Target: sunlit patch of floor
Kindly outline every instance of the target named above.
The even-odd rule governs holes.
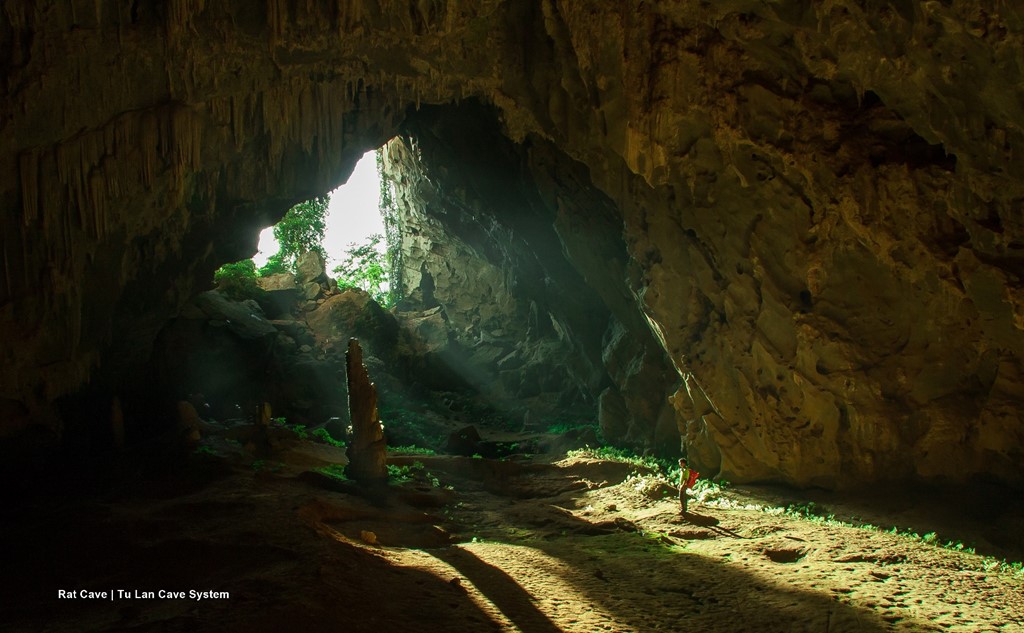
[[[581,572],[569,563],[533,547],[498,543],[472,543],[448,548],[422,551],[417,550],[391,551],[385,555],[396,563],[426,571],[464,590],[481,610],[510,631],[572,631],[629,630],[617,623],[613,616],[589,599],[586,594],[578,589],[578,576]],[[543,587],[543,592],[532,592],[528,586]]]

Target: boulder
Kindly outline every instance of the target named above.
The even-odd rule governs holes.
[[[259,287],[266,291],[293,290],[297,289],[295,275],[291,273],[279,273],[270,276],[257,278],[257,283]]]
[[[481,453],[481,443],[482,439],[478,431],[475,426],[470,425],[452,432],[449,436],[446,445],[446,451],[455,455],[470,456]]]
[[[304,283],[303,290],[304,296],[307,301],[315,300],[321,294],[321,288],[320,284],[314,281]]]
[[[296,282],[302,283],[326,281],[325,261],[317,251],[309,251],[298,256],[296,263]]]
[[[245,339],[255,339],[277,334],[276,328],[249,305],[232,301],[218,291],[209,291],[199,295],[194,299],[193,303],[212,323],[225,326],[238,337]]]
[[[348,289],[342,293],[329,297],[322,305],[313,304],[314,309],[306,314],[306,320],[320,346],[327,346],[332,342],[345,341],[353,337],[359,338],[367,352],[377,356],[387,356],[396,343],[398,334],[398,326],[393,316],[384,310],[364,291],[357,289]]]
[[[451,339],[451,333],[446,316],[441,307],[437,307],[421,312],[406,312],[399,315],[400,322],[403,328],[411,334],[422,351],[430,353],[441,351],[447,347]]]

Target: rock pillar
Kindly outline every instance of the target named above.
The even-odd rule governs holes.
[[[355,338],[349,340],[346,356],[346,364],[349,401],[352,429],[347,455],[349,462],[345,474],[350,478],[363,483],[377,483],[387,481],[386,463],[386,446],[377,408],[377,395],[376,386],[370,382],[367,370],[362,360],[362,349]]]

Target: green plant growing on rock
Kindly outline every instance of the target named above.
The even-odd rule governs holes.
[[[214,280],[219,290],[230,297],[237,300],[255,299],[261,291],[256,281],[257,275],[255,265],[251,258],[234,263],[224,264],[214,274]]]
[[[267,277],[276,274],[287,273],[292,272],[290,264],[286,260],[282,252],[278,252],[270,256],[266,264],[257,270],[258,277]]]
[[[392,447],[390,446],[387,448],[388,452],[395,453],[413,454],[422,455],[436,455],[436,451],[429,448],[425,448],[413,445],[406,446],[398,446]]]
[[[332,465],[316,468],[315,471],[323,475],[339,481],[348,481],[348,477],[345,473],[345,466],[342,464],[332,464]]]
[[[257,277],[264,277],[275,274],[294,271],[295,262],[298,255],[310,251],[317,251],[326,261],[326,254],[322,244],[326,229],[326,216],[330,198],[328,194],[294,205],[272,230],[279,245],[278,252],[270,256],[267,263],[258,269],[251,258],[223,265],[214,274],[214,280],[222,291],[237,300],[254,298],[261,292],[256,281]]]
[[[411,465],[407,465],[399,466],[391,464],[387,465],[388,477],[394,483],[403,483],[415,480],[422,480],[428,483],[433,487],[437,488],[441,487],[439,479],[426,470],[422,462],[416,461]]]
[[[312,435],[323,443],[339,448],[343,448],[346,446],[345,442],[336,439],[324,428],[319,428],[313,431]]]
[[[567,457],[580,457],[624,463],[650,470],[656,473],[671,474],[671,470],[666,460],[645,456],[639,456],[627,449],[623,449],[610,446],[605,446],[594,448],[588,446],[581,449],[575,449],[567,452]],[[675,477],[678,481],[678,472]]]

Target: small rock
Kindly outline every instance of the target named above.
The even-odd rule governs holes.
[[[303,345],[299,347],[300,354],[301,353],[307,353],[311,352],[313,348],[309,345]]]
[[[321,291],[320,284],[316,282],[307,282],[303,287],[304,297],[308,300],[315,300],[319,295]]]
[[[374,545],[378,543],[376,534],[374,532],[365,530],[360,530],[360,536],[361,540],[370,545]]]

